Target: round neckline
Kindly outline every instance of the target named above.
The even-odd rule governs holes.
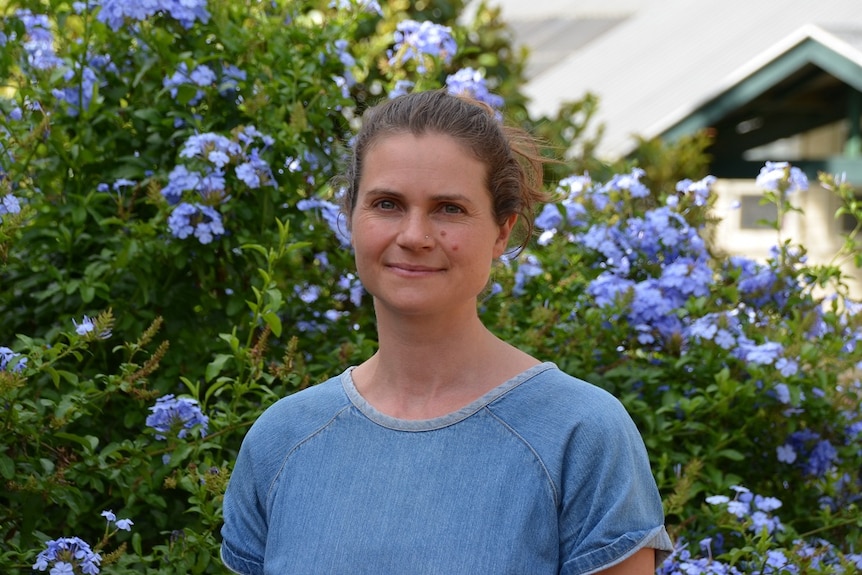
[[[457,410],[435,418],[414,420],[397,418],[385,414],[374,407],[358,392],[352,377],[352,372],[355,366],[349,368],[342,373],[341,382],[343,388],[350,401],[362,414],[375,423],[389,429],[401,431],[430,431],[450,426],[468,418],[511,390],[540,373],[557,367],[553,362],[544,362],[529,368],[497,386],[467,405]]]

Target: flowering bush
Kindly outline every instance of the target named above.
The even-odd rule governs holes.
[[[860,406],[862,355],[862,306],[848,297],[841,272],[832,265],[807,265],[804,247],[783,240],[766,262],[714,255],[706,241],[714,177],[681,181],[672,191],[650,191],[641,183],[641,169],[599,183],[584,175],[565,179],[558,186],[559,203],[545,207],[535,221],[541,232],[534,246],[497,275],[498,292],[518,294],[516,299],[494,295],[485,299],[486,313],[497,319],[499,333],[618,395],[638,422],[650,451],[678,552],[662,566],[661,573],[850,573],[862,566],[859,514],[862,413]],[[755,181],[778,208],[778,223],[793,208],[792,197],[808,189],[807,177],[792,165],[768,162]],[[851,186],[824,174],[820,182],[845,202],[842,209],[860,217]],[[844,250],[854,254],[855,242],[850,237]],[[516,310],[523,305],[533,311],[525,316]],[[724,494],[736,489],[733,500]]]
[[[471,94],[558,143],[592,149],[569,114],[579,108],[589,117],[590,100],[565,107],[561,117],[530,119],[518,89],[521,66],[494,11],[481,6],[472,28],[457,21],[462,2],[435,2],[429,9],[369,0],[242,2],[89,0],[9,1],[0,16],[0,68],[5,83],[0,99],[0,390],[4,407],[0,448],[0,571],[65,573],[221,573],[218,557],[221,500],[242,436],[266,405],[363,359],[375,348],[371,304],[353,271],[349,236],[332,182],[361,111],[373,101],[411,90],[441,87]],[[624,401],[644,434],[678,548],[661,572],[851,572],[858,563],[860,490],[859,305],[848,299],[838,268],[808,266],[803,247],[781,240],[768,262],[716,256],[705,240],[714,178],[683,172],[676,187],[651,186],[646,166],[619,166],[617,175],[568,175],[558,183],[559,200],[537,215],[541,234],[525,253],[506,256],[482,302],[482,316],[497,333],[565,370],[609,389]],[[757,180],[781,214],[793,208],[791,195],[803,193],[808,180],[792,166],[769,163]],[[823,176],[850,214],[862,220],[848,184]]]

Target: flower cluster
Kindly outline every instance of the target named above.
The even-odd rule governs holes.
[[[150,0],[146,2],[137,2],[125,0],[96,0],[100,9],[96,19],[107,24],[114,32],[124,26],[126,19],[134,21],[142,21],[158,14],[165,14],[176,20],[185,28],[191,28],[196,21],[204,23],[209,21],[210,15],[206,7],[207,0]]]
[[[788,193],[799,191],[804,191],[808,189],[808,182],[807,177],[801,169],[795,166],[791,166],[788,162],[766,162],[760,171],[756,179],[756,185],[762,189],[770,191],[784,191]]]
[[[191,204],[183,202],[174,209],[168,219],[168,226],[172,234],[179,239],[185,239],[193,235],[202,244],[208,244],[225,233],[225,231],[220,213],[212,207],[196,203]]]
[[[127,518],[123,519],[117,519],[116,515],[110,510],[106,510],[101,512],[101,516],[105,517],[109,525],[113,523],[116,529],[119,530],[130,531],[133,524],[133,521]]]
[[[86,63],[76,62],[69,66],[54,50],[55,41],[49,17],[43,14],[33,14],[30,10],[22,9],[15,12],[15,16],[25,25],[25,39],[22,46],[27,57],[27,64],[31,69],[39,71],[47,70],[58,71],[51,76],[66,82],[61,87],[54,87],[51,91],[54,97],[67,104],[67,113],[71,116],[77,116],[82,109],[87,110],[98,88],[107,84],[105,73],[117,73],[117,68],[108,55],[88,55]],[[14,33],[11,39],[15,40]]]
[[[57,56],[54,50],[54,38],[50,21],[47,15],[39,14],[33,14],[29,9],[20,9],[14,14],[25,26],[25,37],[22,42],[22,46],[27,56],[28,65],[35,70],[47,70],[62,65],[63,61]],[[13,42],[17,39],[13,34],[8,40]]]
[[[753,324],[757,314],[748,314],[737,308],[720,312],[712,312],[690,320],[683,328],[681,333],[687,341],[700,344],[711,342],[729,353],[734,357],[750,365],[773,366],[785,377],[796,375],[799,369],[799,359],[794,356],[787,356],[783,345],[777,342],[769,341],[756,342],[746,335],[746,325]],[[785,392],[785,388],[778,388],[777,396],[781,402],[786,404],[790,402],[789,397]]]
[[[798,287],[787,273],[779,273],[781,267],[799,259],[787,247],[773,251],[773,258],[764,264],[745,257],[729,257],[721,270],[712,269],[714,262],[698,229],[687,221],[684,212],[687,206],[708,206],[714,177],[708,176],[699,181],[683,180],[676,185],[677,194],[668,196],[664,204],[626,217],[603,217],[608,213],[626,214],[624,207],[651,194],[640,180],[645,172],[636,168],[629,173],[616,175],[604,184],[594,184],[587,174],[562,180],[557,191],[563,198],[559,203],[546,205],[534,222],[542,231],[538,245],[547,245],[564,231],[566,240],[592,250],[598,258],[594,264],[601,272],[588,286],[588,293],[599,307],[617,311],[631,329],[639,344],[662,348],[669,342],[714,342],[734,357],[749,364],[775,366],[785,378],[795,375],[799,368],[799,357],[786,354],[782,345],[771,341],[755,341],[746,336],[746,327],[764,321],[763,312],[767,304],[782,310]],[[738,287],[739,301],[728,311],[709,313],[701,317],[678,313],[692,299],[708,296],[715,286],[729,281]],[[800,187],[803,174],[794,185]],[[778,171],[790,170],[785,166]]]
[[[79,324],[75,319],[72,320],[76,333],[80,336],[88,336],[89,333],[93,335],[89,337],[97,337],[101,339],[107,339],[111,337],[112,333],[110,325],[102,326],[102,329],[97,332],[98,324],[98,318],[91,318],[85,314]],[[105,322],[109,324],[111,322]]]
[[[348,248],[352,247],[350,233],[346,226],[346,222],[343,221],[341,209],[338,205],[332,202],[318,198],[301,199],[297,204],[297,208],[302,211],[319,210],[322,218],[332,232],[334,232],[340,243],[343,247]]]
[[[742,486],[733,486],[732,489],[736,492],[736,496],[732,499],[724,495],[714,495],[706,498],[706,502],[710,504],[724,507],[726,511],[741,520],[747,522],[747,529],[755,533],[759,533],[763,530],[770,534],[784,529],[778,517],[770,514],[782,506],[782,502],[776,498],[753,494],[750,490]]]
[[[427,72],[426,56],[440,58],[445,64],[449,64],[457,50],[457,44],[453,36],[451,28],[429,21],[418,22],[410,19],[401,22],[397,25],[394,37],[395,42],[393,48],[388,52],[389,58],[389,65],[393,66],[415,61],[418,73],[423,74]]]
[[[207,416],[203,414],[196,400],[189,398],[177,398],[172,394],[168,394],[157,399],[156,404],[150,408],[151,413],[146,420],[146,425],[156,431],[156,439],[164,440],[167,434],[174,435],[183,440],[195,426],[200,426],[201,436],[205,435],[208,427],[209,420]]]
[[[359,8],[367,12],[373,13],[379,16],[383,16],[382,8],[377,0],[332,0],[329,5],[329,7],[340,11],[345,10],[349,10],[355,7]]]
[[[391,99],[410,93],[415,86],[415,82],[407,80],[397,80],[395,84],[388,94],[388,98]]]
[[[100,571],[99,566],[102,559],[101,555],[93,550],[87,542],[77,537],[64,537],[56,540],[51,540],[46,543],[46,549],[39,553],[32,569],[43,572],[51,568],[50,575],[71,575],[75,573],[76,568],[86,575],[97,575]]]
[[[32,569],[43,572],[50,568],[50,575],[73,575],[80,572],[86,575],[98,575],[103,556],[97,551],[104,541],[94,549],[85,541],[77,537],[64,537],[54,540],[47,541],[45,549],[38,554]],[[116,515],[110,510],[105,510],[100,514],[107,519],[106,538],[121,530],[130,532],[133,521],[129,519],[117,519]],[[116,530],[111,534],[107,530],[113,524]]]
[[[186,141],[179,155],[188,164],[179,164],[170,172],[167,183],[161,191],[162,196],[174,207],[168,219],[168,227],[173,236],[182,239],[195,236],[201,244],[208,244],[225,233],[222,214],[215,208],[231,199],[230,189],[237,189],[236,184],[231,188],[228,169],[233,166],[232,174],[238,182],[249,189],[275,185],[274,177],[268,163],[260,155],[274,142],[272,138],[259,132],[254,126],[248,126],[234,131],[231,138],[216,133],[205,133],[192,136]]]
[[[500,96],[490,92],[485,78],[482,72],[469,67],[460,70],[446,78],[446,86],[449,93],[457,95],[465,95],[487,104],[494,108],[501,108],[504,103],[504,99]]]
[[[8,193],[0,197],[0,224],[3,220],[2,216],[6,214],[17,214],[21,212],[21,206],[19,198],[10,193]]]
[[[200,65],[190,72],[188,66],[185,62],[181,62],[175,72],[171,76],[164,78],[163,83],[164,87],[168,89],[172,98],[177,99],[178,93],[178,88],[183,85],[192,85],[198,87],[206,87],[215,83],[216,79],[216,75],[208,65]],[[203,91],[198,89],[190,99],[186,103],[191,106],[198,104],[205,95]]]
[[[712,557],[711,548],[711,540],[707,538],[701,542],[701,548],[708,552],[708,557],[694,557],[682,541],[678,541],[673,552],[656,571],[656,575],[742,575],[742,573],[734,567]]]
[[[5,346],[0,346],[0,371],[4,371],[21,372],[26,366],[27,362],[27,358]]]
[[[837,463],[838,455],[836,449],[828,439],[822,438],[820,434],[812,430],[804,429],[790,434],[785,444],[778,447],[776,451],[778,460],[783,463],[792,464],[797,464],[806,474],[817,477],[822,477]]]

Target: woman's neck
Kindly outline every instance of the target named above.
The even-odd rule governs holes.
[[[458,321],[456,317],[440,318],[401,318],[396,322],[389,321],[385,314],[378,314],[379,349],[375,355],[354,370],[353,376],[357,389],[370,404],[387,415],[404,419],[426,419],[441,416],[461,408],[527,368],[538,363],[535,359],[497,338],[482,324],[477,315],[467,316]]]

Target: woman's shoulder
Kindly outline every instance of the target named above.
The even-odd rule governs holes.
[[[269,434],[275,432],[281,434],[288,432],[301,435],[305,432],[310,432],[324,425],[349,404],[340,381],[342,374],[282,398],[266,408],[256,421],[249,432]]]
[[[562,371],[554,363],[546,362],[533,371],[532,375],[501,397],[494,405],[494,411],[506,416],[515,421],[522,419],[535,421],[538,417],[547,422],[553,421],[566,427],[573,425],[589,425],[594,422],[599,425],[616,424],[621,420],[631,420],[619,399],[605,389]]]

